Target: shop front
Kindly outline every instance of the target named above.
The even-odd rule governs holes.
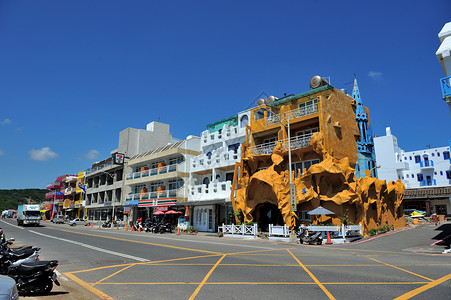
[[[123,219],[124,223],[129,225],[131,227],[134,221],[137,217],[135,217],[137,214],[138,204],[138,200],[131,200],[129,201],[124,201],[122,205],[123,209],[122,215],[123,213]]]

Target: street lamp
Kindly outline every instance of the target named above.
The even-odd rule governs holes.
[[[296,203],[297,205],[296,196],[296,188],[292,181],[292,167],[291,146],[290,123],[290,118],[288,117],[284,119],[287,121],[287,125],[286,125],[282,122],[282,118],[266,107],[262,107],[261,109],[265,111],[273,114],[273,115],[278,117],[278,122],[287,128],[288,136],[288,145],[289,173],[290,195],[290,205],[291,207],[290,212],[298,211],[297,210]],[[296,238],[293,232],[293,227],[295,226],[292,226],[290,234],[290,242],[292,243],[296,243]],[[293,215],[290,216],[293,218]]]

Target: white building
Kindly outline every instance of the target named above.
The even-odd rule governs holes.
[[[184,215],[189,215],[189,211],[185,207],[188,197],[188,189],[187,187],[190,174],[190,167],[189,162],[192,157],[199,155],[200,143],[199,137],[189,136],[184,140],[179,140],[161,147],[140,153],[130,157],[124,169],[125,177],[122,200],[123,200],[124,212],[127,216],[127,221],[132,222],[139,218],[146,219],[147,217],[152,218],[153,214],[156,210],[166,211],[171,210],[176,210],[180,212]]]
[[[378,171],[378,178],[383,180],[394,181],[401,179],[406,188],[406,192],[404,208],[414,208],[427,211],[428,213],[451,214],[450,195],[447,191],[451,189],[451,171],[450,146],[424,149],[406,152],[398,146],[397,138],[391,134],[391,130],[388,126],[386,129],[386,136],[374,137],[377,164],[381,166]],[[424,191],[422,193],[417,189],[432,188],[442,188],[444,187],[448,188],[442,193],[437,193],[432,190]],[[410,194],[415,194],[422,195],[422,197],[409,197]]]
[[[191,159],[190,164],[190,183],[188,189],[189,192],[187,204],[191,206],[191,223],[198,231],[215,231],[217,225],[227,222],[228,212],[233,212],[230,196],[234,172],[235,163],[240,161],[241,157],[241,143],[245,142],[246,134],[246,126],[249,125],[250,109],[229,118],[207,125],[207,130],[202,132],[200,142],[201,154]]]

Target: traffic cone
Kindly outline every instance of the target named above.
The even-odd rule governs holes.
[[[177,235],[180,235],[180,228],[178,228]]]
[[[125,227],[125,231],[128,231],[128,227],[126,223]]]
[[[99,229],[101,229],[101,225],[99,223]]]
[[[93,227],[93,223],[91,223],[91,227]]]
[[[116,229],[119,230],[118,226],[118,224]]]
[[[141,227],[138,227],[138,232],[141,232]]]
[[[327,232],[327,237],[326,244],[332,244],[330,236],[330,234],[331,233]]]
[[[131,230],[132,231],[134,231],[134,227],[132,225]]]

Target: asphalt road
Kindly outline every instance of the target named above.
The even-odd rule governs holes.
[[[45,222],[39,227],[16,227],[15,220],[7,219],[0,222],[7,236],[16,238],[16,244],[32,244],[42,248],[40,259],[58,259],[60,263],[57,269],[62,286],[53,288],[52,295],[26,299],[194,299],[377,299],[451,299],[451,254],[440,254],[451,241],[451,222],[438,226],[424,225],[393,232],[350,244],[313,246],[263,240],[244,240],[204,235],[157,234],[81,226],[71,227],[67,225]]]

